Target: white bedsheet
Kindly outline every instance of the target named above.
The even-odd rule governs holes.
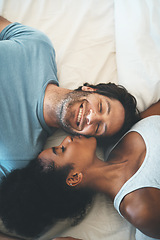
[[[73,89],[87,81],[94,84],[101,82],[112,82],[122,84],[136,97],[139,109],[143,110],[151,104],[159,99],[160,87],[160,1],[158,0],[66,0],[0,0],[0,14],[11,21],[17,21],[36,28],[46,33],[50,38],[53,43],[56,53],[56,59],[60,86]],[[134,240],[135,229],[126,221],[119,216],[110,200],[101,195],[98,195],[90,212],[82,222],[78,225],[67,229],[60,235],[65,236],[70,235],[74,237],[78,237],[84,240]],[[66,134],[59,129],[55,135],[49,138],[45,147],[49,147],[60,143]],[[58,225],[42,236],[39,240],[51,239],[54,235],[64,228],[65,223]],[[102,152],[99,148],[97,154],[103,158]]]
[[[143,110],[155,102],[159,100],[160,96],[160,1],[154,0],[115,0],[115,32],[116,52],[117,66],[118,82],[123,85],[136,97],[138,104],[139,110]]]

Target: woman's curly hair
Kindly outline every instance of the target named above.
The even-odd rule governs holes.
[[[22,169],[17,169],[12,172],[6,177],[5,176],[0,186],[0,216],[5,226],[9,231],[14,232],[23,237],[37,237],[52,225],[56,224],[60,220],[68,218],[75,218],[79,219],[84,216],[87,206],[92,202],[93,193],[88,189],[78,189],[69,187],[65,181],[72,166],[68,165],[62,168],[56,168],[54,164],[45,171],[40,159],[35,159],[30,162],[28,166]]]

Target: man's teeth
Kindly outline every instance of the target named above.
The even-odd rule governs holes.
[[[83,110],[84,109],[80,108],[79,113],[77,119],[77,126],[79,126],[82,115]]]

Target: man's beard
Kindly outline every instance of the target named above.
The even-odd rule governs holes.
[[[70,125],[69,121],[67,120],[69,119],[68,116],[66,120],[66,118],[67,114],[69,117],[68,112],[69,111],[71,106],[76,103],[83,101],[83,97],[85,97],[91,94],[92,94],[92,92],[80,91],[74,91],[72,92],[67,93],[65,98],[63,99],[62,100],[58,105],[56,113],[57,113],[57,117],[59,121],[62,128],[66,131],[72,134],[77,134],[74,130]],[[71,114],[70,115],[71,117]]]

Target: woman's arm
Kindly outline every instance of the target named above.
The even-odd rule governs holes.
[[[81,240],[83,239],[79,239],[70,237],[58,237],[53,239],[54,240]]]
[[[133,225],[143,233],[148,236],[153,238],[160,239],[160,203],[159,205],[160,199],[160,189],[149,187],[147,188],[142,188],[132,192],[125,196],[122,202],[121,201],[120,210],[122,215]]]
[[[160,99],[158,102],[152,105],[147,109],[144,111],[140,113],[141,119],[154,115],[160,115]]]

